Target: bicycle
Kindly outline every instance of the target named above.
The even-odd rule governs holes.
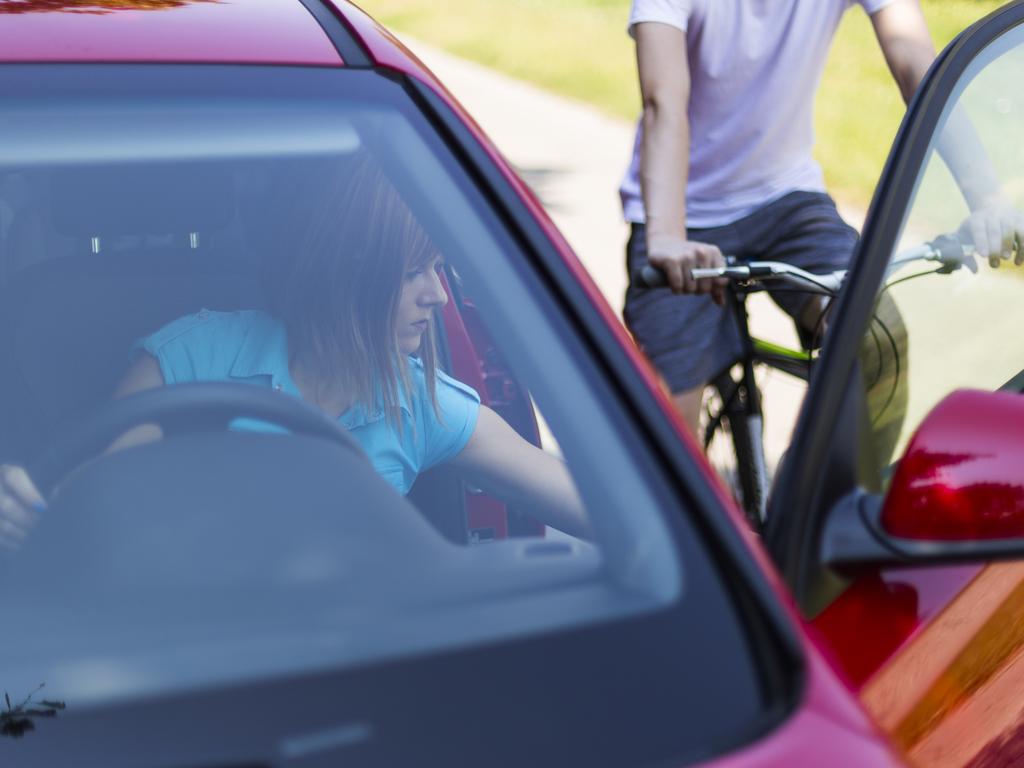
[[[762,261],[745,262],[729,255],[724,266],[692,269],[693,279],[726,278],[729,282],[726,301],[737,322],[743,351],[740,358],[712,378],[705,390],[701,442],[706,454],[712,459],[713,445],[720,436],[726,445],[715,468],[731,488],[752,529],[759,532],[764,525],[770,486],[770,481],[763,440],[763,413],[761,395],[755,376],[755,368],[761,366],[780,371],[805,382],[809,381],[819,350],[827,309],[822,312],[816,328],[809,333],[797,326],[802,348],[797,350],[755,337],[750,332],[746,300],[750,294],[767,290],[766,282],[776,281],[788,285],[789,289],[825,296],[830,300],[837,295],[847,272],[843,271],[817,275],[782,262]],[[941,235],[933,240],[898,254],[890,263],[888,273],[914,261],[939,263],[938,269],[909,276],[915,277],[934,272],[947,273],[965,266],[974,272],[973,247],[964,244],[954,235]],[[899,361],[902,355],[898,343],[887,323],[874,317],[889,345],[896,368],[891,390],[883,411],[896,396],[900,382]],[[664,274],[648,264],[633,278],[637,284],[652,288],[668,286]]]

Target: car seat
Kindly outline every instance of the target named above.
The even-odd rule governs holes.
[[[229,169],[177,166],[58,170],[33,181],[49,190],[34,213],[45,224],[49,240],[60,238],[71,244],[71,255],[47,259],[33,258],[34,241],[12,239],[7,245],[26,266],[10,276],[0,292],[0,351],[4,374],[0,379],[0,461],[31,462],[64,426],[108,398],[126,367],[133,342],[179,316],[202,308],[221,309],[255,308],[262,305],[257,263],[244,258],[238,243],[226,235],[236,221],[233,179]]]

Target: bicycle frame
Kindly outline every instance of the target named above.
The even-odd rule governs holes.
[[[742,353],[739,359],[714,377],[710,383],[717,391],[722,403],[719,413],[709,413],[709,421],[705,428],[704,445],[706,451],[725,420],[731,435],[737,462],[737,473],[742,505],[752,527],[759,530],[764,521],[769,487],[769,476],[763,441],[763,419],[762,396],[755,377],[755,366],[765,365],[806,381],[814,358],[811,352],[791,349],[778,344],[753,337],[750,332],[746,298],[751,291],[732,285],[727,292],[727,305],[734,316],[740,337]],[[738,365],[741,369],[738,379],[731,372]]]

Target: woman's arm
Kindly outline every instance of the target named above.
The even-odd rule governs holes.
[[[452,462],[474,483],[509,502],[520,505],[544,523],[574,536],[589,537],[591,532],[581,501],[565,463],[557,457],[543,451],[525,440],[490,408],[482,405],[473,434],[465,447]]]
[[[22,543],[37,519],[39,511],[45,508],[45,501],[25,468],[15,465],[0,465],[0,547],[17,548]],[[156,359],[146,353],[137,357],[115,388],[114,398],[123,397],[136,392],[164,385],[164,379]],[[121,436],[108,448],[108,452],[161,438],[160,428],[155,425],[140,425]]]
[[[143,353],[136,357],[116,387],[112,398],[116,399],[149,389],[164,386],[165,381],[157,360],[149,354]],[[143,424],[128,431],[115,440],[106,451],[110,452],[160,439],[163,433],[156,424]]]
[[[23,542],[38,518],[38,514],[45,506],[44,500],[24,468],[16,465],[0,465],[0,548],[17,549]]]

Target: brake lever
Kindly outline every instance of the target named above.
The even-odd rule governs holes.
[[[957,235],[949,234],[944,234],[937,237],[928,244],[936,254],[935,260],[942,264],[937,271],[940,274],[950,274],[961,267],[965,267],[973,274],[977,274],[978,270],[976,254],[971,243],[963,243]]]

